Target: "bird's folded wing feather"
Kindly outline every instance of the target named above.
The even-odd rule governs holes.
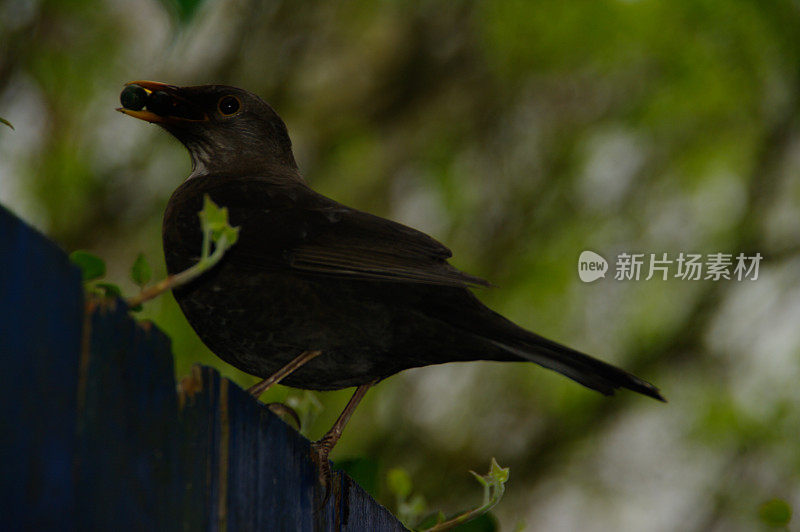
[[[397,223],[358,211],[348,209],[339,213],[338,221],[331,223],[319,233],[289,251],[290,263],[296,269],[330,274],[343,275],[360,278],[459,286],[478,285],[489,285],[486,281],[458,270],[446,262],[452,253],[445,246],[423,233]]]
[[[424,233],[392,221],[344,206],[313,192],[307,199],[283,208],[271,209],[244,221],[240,238],[250,240],[261,239],[265,244],[259,248],[265,253],[274,256],[276,248],[280,249],[282,258],[293,269],[315,274],[342,276],[358,279],[445,285],[453,286],[490,285],[487,281],[460,271],[446,262],[452,254],[448,248]],[[249,252],[243,257],[252,265],[259,261],[258,253]],[[249,250],[260,249],[251,243],[241,248]]]

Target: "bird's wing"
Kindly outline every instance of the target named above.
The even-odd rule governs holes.
[[[395,281],[460,286],[477,285],[489,285],[484,280],[460,271],[448,264],[447,260],[452,254],[449,249],[426,234],[398,223],[359,211],[345,208],[324,212],[330,221],[317,233],[289,251],[291,266],[300,270],[368,279],[379,279]]]
[[[280,252],[281,261],[296,270],[315,274],[341,276],[358,279],[432,284],[453,286],[490,285],[487,281],[460,271],[446,262],[452,254],[447,247],[424,233],[398,223],[339,204],[306,188],[291,202],[273,202],[272,208],[253,213],[243,220],[237,256],[252,265],[275,263],[276,250]]]

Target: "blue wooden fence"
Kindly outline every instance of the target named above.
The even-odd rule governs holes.
[[[0,362],[4,377],[0,391],[0,523],[2,530],[292,531],[319,530],[388,531],[405,530],[399,522],[343,473],[335,473],[333,496],[320,511],[322,491],[317,485],[315,467],[310,458],[309,442],[234,384],[212,369],[199,367],[176,387],[169,339],[155,327],[132,319],[122,301],[111,304],[84,303],[80,275],[57,246],[0,207]]]

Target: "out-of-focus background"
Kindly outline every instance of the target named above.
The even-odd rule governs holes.
[[[148,78],[175,84],[225,83],[249,89],[271,103],[288,124],[301,170],[313,187],[341,202],[418,227],[450,246],[455,266],[492,281],[498,288],[476,290],[481,300],[528,328],[624,367],[661,387],[668,405],[626,392],[609,399],[532,364],[451,364],[408,371],[377,385],[357,412],[333,456],[389,508],[398,509],[386,479],[391,468],[404,469],[429,510],[456,512],[480,502],[480,488],[466,471],[485,471],[492,456],[512,470],[506,496],[493,513],[501,530],[752,530],[764,526],[765,501],[800,502],[800,179],[800,5],[791,1],[652,0],[579,2],[502,0],[490,2],[292,2],[244,0],[7,0],[0,4],[0,114],[17,128],[0,127],[0,202],[70,250],[87,249],[109,262],[107,279],[134,293],[127,271],[141,250],[163,277],[160,219],[170,194],[190,172],[185,148],[161,130],[115,112],[123,82]],[[643,280],[614,280],[615,261],[619,253],[682,253],[762,254],[758,280]],[[171,334],[179,375],[198,362],[214,365],[245,387],[256,381],[216,359],[196,338],[169,295],[147,304],[143,314]],[[335,419],[351,391],[316,394],[325,408],[305,434],[318,438]],[[592,249],[611,262],[607,278],[584,284],[577,275],[578,255]],[[310,401],[300,392],[281,387],[266,399]]]

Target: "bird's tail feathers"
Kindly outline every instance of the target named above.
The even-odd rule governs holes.
[[[667,402],[655,386],[619,368],[547,339],[529,332],[525,331],[531,338],[524,341],[503,342],[495,340],[490,340],[498,347],[517,356],[558,372],[589,388],[593,389],[607,395],[611,395],[619,388],[626,388],[661,401]]]

